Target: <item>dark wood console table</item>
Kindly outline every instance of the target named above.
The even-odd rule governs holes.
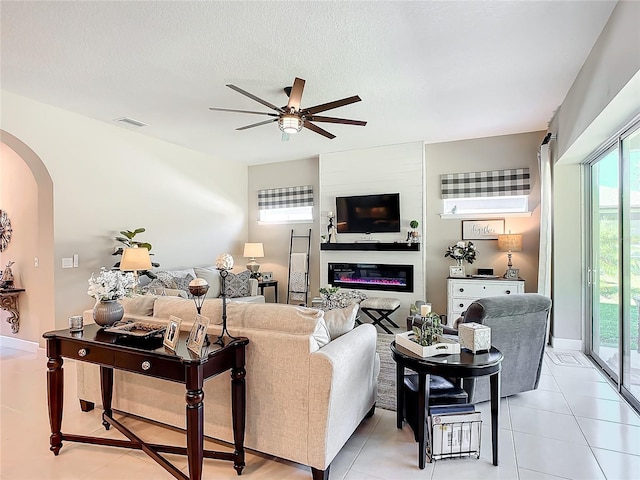
[[[95,324],[85,325],[83,332],[71,333],[68,329],[48,332],[42,336],[46,339],[48,362],[47,382],[50,422],[51,428],[50,449],[55,455],[59,454],[63,440],[142,450],[176,478],[184,480],[202,480],[203,457],[232,461],[239,476],[245,466],[244,449],[245,411],[246,398],[245,383],[245,348],[249,341],[243,337],[229,341],[223,346],[213,343],[208,347],[204,347],[200,358],[186,348],[187,331],[182,333],[175,353],[162,346],[162,338],[138,341],[143,343],[134,344],[121,335],[108,333]],[[151,444],[145,442],[114,418],[111,406],[113,389],[113,368],[185,384],[186,390],[186,427],[187,447]],[[63,412],[63,357],[100,365],[100,375],[104,410],[101,421],[107,430],[112,425],[130,440],[123,440],[62,433],[61,428]],[[231,369],[234,453],[204,450],[204,401],[203,381]],[[162,456],[160,452],[187,455],[189,471],[189,478]],[[91,409],[94,405],[84,402],[83,410]]]
[[[0,289],[0,308],[9,312],[10,316],[7,318],[7,322],[11,324],[11,329],[14,334],[19,332],[20,324],[20,316],[18,306],[18,297],[20,293],[25,291],[25,289],[7,288],[3,289]]]

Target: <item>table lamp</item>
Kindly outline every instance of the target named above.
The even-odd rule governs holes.
[[[508,251],[508,270],[512,268],[512,252],[518,252],[522,251],[523,246],[521,234],[514,234],[511,233],[507,234],[502,234],[498,235],[498,251]]]
[[[250,259],[246,266],[246,267],[251,273],[251,278],[258,278],[260,265],[256,261],[256,257],[260,258],[264,257],[264,249],[262,243],[245,243],[243,256]]]
[[[134,290],[136,290],[138,286],[138,271],[140,270],[144,271],[152,268],[152,266],[148,249],[143,247],[142,248],[135,247],[131,248],[125,248],[123,251],[119,267],[121,271],[132,271],[134,276]]]

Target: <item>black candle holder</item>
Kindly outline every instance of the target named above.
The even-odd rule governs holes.
[[[226,278],[228,275],[228,271],[220,268],[221,285],[222,307],[222,331],[219,337],[214,343],[224,346],[224,340],[225,334],[231,340],[235,340],[238,338],[232,336],[227,329],[226,297]]]

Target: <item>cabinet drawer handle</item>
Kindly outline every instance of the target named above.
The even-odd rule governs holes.
[[[463,308],[461,307],[464,307],[464,304],[460,303],[459,306],[459,307]]]
[[[464,292],[464,288],[460,288],[459,290],[460,292]]]
[[[141,365],[142,370],[146,371],[150,369],[151,367],[151,363],[148,361],[143,361]]]
[[[88,354],[88,350],[84,348],[81,348],[78,352],[78,354],[80,357],[84,357]]]
[[[511,293],[510,289],[509,291],[508,289],[506,292],[507,295]]]

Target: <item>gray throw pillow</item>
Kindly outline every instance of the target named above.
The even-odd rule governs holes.
[[[246,270],[238,274],[235,274],[229,271],[226,279],[225,290],[226,297],[233,298],[244,297],[249,296],[250,290],[249,284],[250,274],[250,270]]]

